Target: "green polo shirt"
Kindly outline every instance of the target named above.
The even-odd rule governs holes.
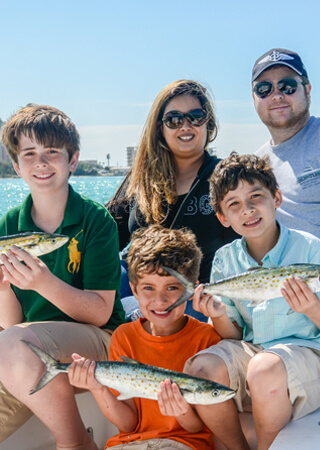
[[[118,253],[118,235],[116,223],[105,208],[98,203],[75,192],[69,184],[69,195],[63,220],[61,226],[54,232],[70,236],[69,242],[55,251],[40,257],[54,275],[69,284],[81,290],[119,290],[121,269]],[[33,290],[22,290],[12,286],[17,297],[22,306],[26,322],[43,321],[75,321]],[[29,231],[42,231],[34,223],[31,216],[32,198],[30,193],[22,204],[7,212],[0,220],[0,236],[4,236]],[[105,326],[112,329],[125,322],[125,316],[120,299],[120,295],[117,291],[112,315]]]

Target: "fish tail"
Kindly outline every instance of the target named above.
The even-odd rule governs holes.
[[[178,280],[185,288],[185,289],[189,290],[194,291],[194,283],[188,280],[188,278],[182,274],[175,270],[171,268],[164,266],[162,266],[163,269]]]
[[[169,312],[178,306],[185,302],[193,295],[195,288],[195,284],[189,281],[187,277],[173,269],[165,266],[161,267],[170,274],[170,275],[175,277],[182,285],[185,289],[184,293],[179,297],[177,301],[168,307],[168,308],[164,311]]]
[[[40,379],[36,386],[30,390],[30,395],[38,391],[48,384],[52,379],[62,371],[60,363],[57,361],[44,351],[35,345],[29,342],[22,340],[42,361],[46,365],[46,370],[44,374]]]

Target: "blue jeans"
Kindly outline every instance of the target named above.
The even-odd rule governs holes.
[[[121,284],[120,289],[121,299],[125,297],[132,296],[132,292],[129,284],[127,264],[125,260],[121,260],[120,262],[121,264]]]

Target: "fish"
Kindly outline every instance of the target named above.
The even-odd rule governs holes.
[[[291,265],[268,268],[261,267],[253,268],[246,272],[220,280],[216,282],[203,284],[203,294],[217,295],[240,301],[250,301],[248,306],[253,307],[275,298],[282,297],[281,290],[283,286],[283,282],[291,276],[300,278],[305,281],[313,292],[318,292],[320,289],[319,274],[320,276],[320,265],[312,264],[293,264]],[[164,311],[169,312],[189,299],[193,294],[198,285],[188,280],[185,276],[173,269],[168,267],[162,266],[165,271],[174,277],[184,286],[185,290],[181,296]]]
[[[42,232],[26,232],[18,234],[5,236],[0,237],[0,254],[6,253],[10,248],[14,245],[21,248],[33,256],[40,256],[51,252],[57,249],[69,241],[69,237],[64,235],[58,234],[53,234]]]
[[[218,403],[226,401],[234,397],[235,391],[228,387],[212,381],[182,373],[141,363],[129,357],[121,356],[122,361],[106,361],[96,362],[94,377],[102,384],[118,391],[121,394],[117,397],[120,401],[136,397],[145,398],[153,400],[157,400],[157,393],[160,389],[160,383],[168,378],[174,383],[178,385],[183,396],[188,403],[205,405]],[[60,363],[35,345],[27,341],[22,340],[43,362],[46,367],[46,371],[37,384],[29,393],[34,394],[48,384],[54,377],[60,373],[67,373],[70,364],[66,363]]]

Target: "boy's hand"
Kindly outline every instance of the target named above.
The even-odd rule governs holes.
[[[203,285],[199,285],[196,289],[193,296],[193,306],[194,310],[198,311],[208,317],[217,318],[221,317],[226,314],[226,307],[224,303],[216,300],[214,297],[208,294],[203,295],[202,293],[203,289]]]
[[[46,276],[50,275],[51,273],[45,263],[37,257],[32,256],[22,249],[13,245],[7,253],[0,256],[1,262],[3,263],[2,270],[6,280],[13,285],[21,289],[28,289],[37,291],[37,289],[47,283],[46,280]]]
[[[10,283],[7,279],[4,274],[4,271],[2,270],[4,266],[2,264],[0,267],[0,291],[8,291],[6,290],[10,289]]]
[[[177,384],[172,382],[168,379],[160,383],[160,391],[157,392],[158,403],[161,414],[167,416],[171,416],[178,417],[184,415],[190,411],[191,407],[188,402],[184,399]]]
[[[283,283],[284,287],[281,290],[281,292],[287,302],[293,311],[301,313],[305,315],[310,318],[316,314],[319,314],[320,306],[320,302],[318,297],[308,286],[300,277],[291,277]]]
[[[76,353],[72,354],[73,361],[69,367],[68,372],[69,381],[73,386],[84,389],[87,389],[91,391],[101,389],[102,384],[98,382],[94,376],[95,366],[95,361],[82,357]]]

